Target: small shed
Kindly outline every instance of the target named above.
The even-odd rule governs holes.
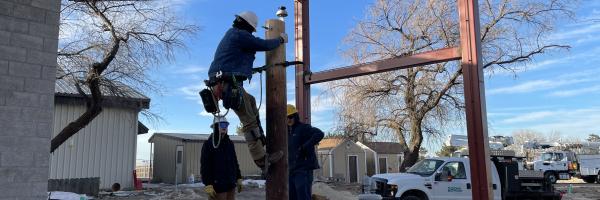
[[[119,183],[123,189],[133,188],[133,172],[135,168],[137,136],[148,132],[148,128],[138,121],[139,112],[149,108],[150,99],[139,92],[125,85],[119,83],[120,94],[114,93],[102,86],[103,102],[103,111],[83,129],[70,138],[50,155],[50,179],[67,179],[100,177],[100,189],[110,189],[113,183]],[[71,81],[64,79],[56,79],[55,84],[53,137],[57,135],[63,128],[86,111],[86,100]],[[90,94],[88,89],[82,85],[81,89],[86,95]]]
[[[395,173],[399,172],[401,162],[403,161],[404,155],[405,147],[398,143],[390,142],[367,142],[363,143],[357,142],[357,145],[361,146],[365,150],[366,154],[367,168],[367,175],[372,176],[373,174],[390,173]]]
[[[190,176],[194,177],[194,181],[197,182],[201,180],[200,170],[201,150],[205,141],[209,138],[210,134],[195,134],[173,133],[154,133],[149,140],[153,149],[152,176],[152,181],[159,183],[187,183]],[[230,139],[234,142],[235,149],[242,176],[246,177],[251,176],[259,176],[262,172],[254,163],[250,154],[245,138],[243,136],[229,135]]]
[[[317,177],[323,178],[331,180],[340,181],[351,183],[358,183],[362,182],[362,177],[367,174],[366,172],[367,166],[365,150],[358,145],[354,141],[336,138],[331,138],[329,139],[323,139],[318,146],[318,156],[321,169],[317,171]]]

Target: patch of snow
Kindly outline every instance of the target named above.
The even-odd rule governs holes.
[[[317,182],[313,184],[312,188],[313,194],[317,194],[318,195],[323,196],[330,200],[358,200],[358,197],[347,191],[336,191],[326,184],[321,182]]]
[[[264,188],[265,186],[266,180],[261,180],[245,179],[247,180],[243,180],[242,185],[250,186],[254,186],[260,188]]]
[[[91,199],[91,197],[89,197],[83,194],[78,194],[70,192],[54,191],[51,192],[48,192],[51,200],[81,200],[83,196],[83,199],[86,200]]]
[[[181,187],[187,187],[191,188],[196,187],[202,187],[206,186],[202,183],[196,183],[192,184],[180,184],[176,186]]]

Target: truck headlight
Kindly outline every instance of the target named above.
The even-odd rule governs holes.
[[[395,197],[398,191],[398,187],[399,186],[390,184],[388,185],[392,194],[392,197]]]

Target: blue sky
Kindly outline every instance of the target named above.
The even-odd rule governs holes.
[[[513,131],[521,129],[530,129],[542,132],[558,131],[564,136],[575,136],[583,139],[587,134],[600,132],[600,70],[597,66],[600,60],[600,24],[582,20],[591,18],[600,19],[600,2],[589,0],[582,2],[582,6],[577,11],[579,21],[561,21],[556,32],[551,36],[551,40],[572,45],[572,50],[552,53],[537,58],[515,77],[511,74],[498,73],[491,76],[486,76],[486,96],[490,135],[510,135]],[[201,29],[196,37],[185,42],[188,46],[187,51],[179,53],[173,62],[164,64],[158,69],[152,72],[152,76],[164,90],[163,94],[148,94],[152,100],[151,111],[160,115],[165,120],[157,124],[148,124],[152,132],[209,133],[209,125],[212,121],[212,116],[204,112],[197,92],[205,87],[202,81],[206,79],[207,70],[210,65],[215,49],[223,34],[231,25],[234,14],[246,10],[255,11],[259,18],[259,26],[268,18],[275,18],[275,12],[279,6],[283,5],[287,7],[290,14],[286,21],[286,30],[293,39],[293,5],[291,0],[255,0],[251,1],[237,0],[216,1],[200,0],[177,0],[179,14],[186,20],[199,25]],[[326,1],[311,1],[311,59],[313,72],[346,65],[346,61],[340,56],[339,51],[343,39],[358,20],[362,18],[365,10],[374,1],[360,0],[355,1],[330,0]],[[331,131],[335,121],[335,108],[331,106],[330,96],[322,93],[323,85],[313,85],[312,90],[313,98],[312,115],[313,125],[322,129],[326,132]],[[151,134],[138,137],[138,159],[149,159],[149,147],[147,140]],[[245,85],[246,89],[258,99],[260,98],[259,77],[255,75],[250,85]],[[288,72],[288,102],[293,103],[294,99],[292,68]],[[287,45],[287,60],[294,60],[293,41]],[[264,53],[258,53],[254,66],[264,65]],[[233,113],[227,116],[234,127],[240,122]],[[466,134],[464,129],[446,131],[455,134]],[[264,30],[259,30],[255,35],[264,37]],[[264,118],[264,102],[260,116]]]

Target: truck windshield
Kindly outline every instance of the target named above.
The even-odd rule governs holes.
[[[552,161],[553,153],[545,153],[541,154],[541,160],[544,161]]]
[[[426,159],[421,161],[420,161],[411,167],[407,172],[410,173],[419,175],[424,176],[429,176],[433,174],[444,162],[445,161],[439,160],[430,159]]]
[[[559,161],[563,160],[564,156],[562,153],[545,153],[541,154],[541,160],[544,161]]]

